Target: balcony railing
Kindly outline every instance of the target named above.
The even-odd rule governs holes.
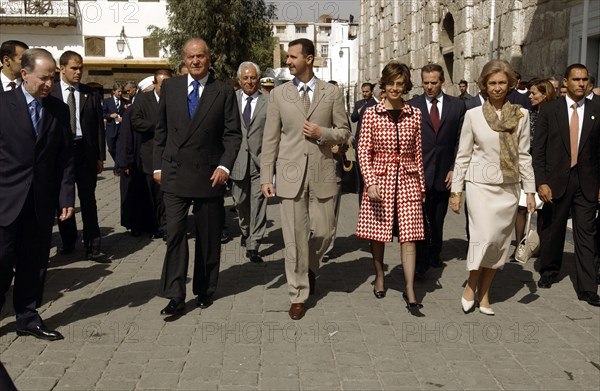
[[[76,0],[0,0],[0,24],[22,24],[35,25],[40,24],[45,26],[68,25],[76,25],[77,20],[76,15]]]

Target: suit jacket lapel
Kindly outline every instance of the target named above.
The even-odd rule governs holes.
[[[83,113],[84,106],[87,100],[89,94],[88,93],[83,91],[80,83],[79,94],[79,109],[80,113]]]
[[[260,113],[265,104],[267,98],[266,97],[262,92],[259,92],[259,94],[257,98],[257,102],[249,125],[249,129],[250,129],[252,124],[257,116],[258,113]]]
[[[450,111],[451,106],[452,105],[448,104],[449,100],[446,94],[443,94],[443,101],[441,114],[440,123],[440,131],[442,127],[444,122],[448,115],[449,109]]]
[[[17,100],[9,101],[13,106],[12,112],[19,116],[26,119],[27,126],[26,126],[30,137],[34,138],[35,134],[33,126],[27,105],[27,103],[24,95],[20,88],[16,91]]]
[[[298,86],[292,81],[287,84],[286,92],[285,90],[284,94],[284,98],[288,99],[293,103],[303,116],[306,116],[304,110],[303,103],[298,90]],[[316,90],[313,96],[313,99],[316,94]],[[312,101],[311,104],[312,106]]]
[[[428,108],[426,99],[425,94],[424,94],[419,97],[418,101],[419,103],[418,108],[421,110],[422,114],[422,118],[423,122],[427,124],[432,133],[435,134],[432,123],[431,124],[431,119]]]
[[[570,127],[568,114],[568,110],[565,97],[564,97],[559,100],[558,106],[559,105],[558,109],[556,112],[556,119],[559,129],[563,143],[567,152],[570,156],[571,152],[570,143]]]
[[[218,95],[218,91],[214,87],[214,79],[210,76],[204,88],[197,107],[189,127],[190,130],[193,131],[199,127],[203,120],[209,112],[215,100],[214,98]],[[185,107],[187,108],[187,95],[186,98],[186,103]]]
[[[578,148],[578,153],[580,153],[591,132],[593,125],[596,120],[595,117],[599,115],[599,113],[594,113],[593,108],[591,104],[585,104],[584,109],[584,116],[583,120],[581,133]]]
[[[36,144],[44,137],[45,137],[48,130],[50,126],[54,120],[54,117],[51,112],[49,108],[49,103],[48,105],[47,99],[43,99],[42,102],[43,107],[43,111],[41,120],[40,131],[37,137]],[[32,128],[33,130],[33,125]]]

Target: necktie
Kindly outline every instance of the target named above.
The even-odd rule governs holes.
[[[12,81],[8,83],[7,87],[7,91],[15,89],[17,86],[17,84],[13,81]]]
[[[40,128],[40,114],[38,108],[39,104],[37,100],[34,99],[28,106],[29,112],[31,118],[34,131],[36,138],[39,134]]]
[[[74,135],[76,135],[76,106],[74,94],[74,87],[70,86],[66,88],[69,90],[69,94],[67,100],[67,104],[69,108],[70,114],[70,123],[73,136]]]
[[[310,99],[308,93],[310,91],[310,87],[309,87],[305,84],[303,87],[303,91],[302,100],[305,113],[307,116],[310,106]]]
[[[247,102],[242,115],[245,125],[246,128],[248,128],[251,120],[251,107],[252,97],[249,97],[245,100],[247,100]]]
[[[570,123],[570,133],[571,155],[571,167],[573,167],[577,164],[578,150],[578,143],[579,123],[579,119],[577,109],[579,104],[575,103],[572,106],[573,112]]]
[[[188,95],[188,108],[190,119],[192,119],[198,105],[198,103],[199,97],[198,99],[199,82],[195,79],[192,83],[193,88],[192,92]]]
[[[119,110],[120,106],[120,101],[119,99],[115,99],[115,102],[117,111]]]
[[[430,116],[432,125],[435,132],[437,136],[437,134],[439,130],[440,124],[440,117],[437,105],[438,100],[435,97],[431,102],[432,105],[430,111]]]

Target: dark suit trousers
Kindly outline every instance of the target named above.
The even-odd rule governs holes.
[[[543,223],[541,239],[540,268],[540,274],[558,274],[561,267],[568,216],[570,210],[572,215],[576,271],[575,288],[578,293],[586,291],[597,292],[595,261],[594,262],[595,247],[594,235],[596,231],[595,226],[596,200],[590,201],[586,200],[581,190],[577,168],[571,170],[569,180],[565,194],[559,199],[554,199],[552,204],[546,204],[543,209]]]
[[[189,252],[187,240],[187,229],[186,225],[189,207],[193,204],[193,209],[196,240],[193,279],[193,294],[201,296],[212,296],[216,290],[220,263],[221,241],[220,243],[224,206],[224,197],[202,198],[190,198],[180,197],[174,194],[165,192],[163,198],[165,204],[167,227],[167,248],[161,277],[160,296],[173,299],[186,299],[186,280],[189,261]]]
[[[430,224],[431,238],[431,245],[427,246],[426,241],[417,241],[417,270],[424,271],[429,267],[430,261],[438,259],[441,252],[443,240],[443,230],[444,222],[448,208],[450,191],[440,191],[433,189],[426,189],[426,195],[425,212]]]
[[[166,232],[166,216],[164,203],[163,198],[163,193],[159,184],[154,181],[153,174],[144,174],[146,178],[147,185],[150,190],[152,197],[154,212],[158,229]]]
[[[14,275],[13,303],[16,315],[17,328],[22,329],[39,325],[41,321],[36,309],[41,303],[46,270],[48,264],[51,234],[51,224],[45,227],[41,227],[35,214],[32,191],[30,190],[26,201],[17,219],[7,227],[0,227],[0,310],[4,303],[6,293],[9,289]]]
[[[85,154],[85,149],[82,141],[75,141],[74,146],[75,178],[78,196],[80,201],[80,208],[83,225],[83,240],[85,245],[89,246],[93,240],[100,237],[100,231],[99,227],[95,194],[97,179],[97,169],[95,165],[92,166]],[[63,246],[74,246],[77,238],[77,230],[75,213],[70,219],[58,222],[59,231],[62,239]],[[98,243],[93,244],[98,246]],[[60,216],[60,209],[58,212]]]

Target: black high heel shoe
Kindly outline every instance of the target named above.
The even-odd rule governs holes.
[[[373,293],[374,295],[377,299],[381,299],[386,297],[386,292],[385,290],[381,291],[376,291],[378,290],[373,289]]]
[[[406,308],[411,315],[418,317],[422,317],[426,316],[424,314],[420,312],[420,309],[424,307],[421,303],[410,303],[408,297],[406,293],[403,293],[402,296],[406,303]]]

